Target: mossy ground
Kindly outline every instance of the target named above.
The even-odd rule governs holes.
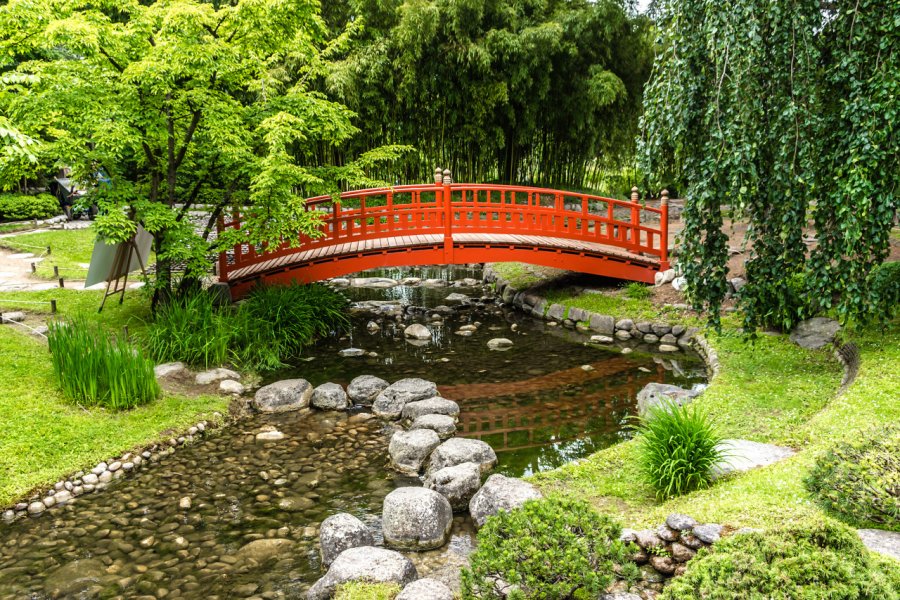
[[[392,600],[398,595],[401,590],[400,586],[395,584],[356,582],[350,582],[338,586],[335,595],[335,600]]]

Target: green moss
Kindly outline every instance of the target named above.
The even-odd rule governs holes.
[[[357,582],[348,582],[338,586],[334,595],[335,600],[392,600],[398,595],[401,590],[400,586],[396,584]]]

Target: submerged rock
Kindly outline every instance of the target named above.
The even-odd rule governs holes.
[[[320,546],[323,564],[327,567],[344,551],[351,548],[365,546],[373,546],[375,542],[372,532],[362,521],[347,513],[340,513],[326,518],[322,523],[320,529]]]
[[[383,505],[382,522],[385,544],[392,547],[416,550],[427,550],[443,546],[449,538],[452,522],[452,509],[448,500],[440,494],[430,489],[415,487],[403,487],[393,491],[386,496]]]
[[[366,581],[374,583],[394,583],[402,585],[409,584],[417,578],[418,574],[415,567],[411,561],[398,552],[372,546],[363,546],[349,549],[343,552],[335,559],[325,576],[318,580],[307,593],[307,600],[327,600],[333,597],[336,587],[340,584],[353,581]]]
[[[507,477],[499,474],[494,474],[488,478],[484,485],[472,498],[469,504],[470,514],[477,527],[483,526],[488,517],[495,515],[502,510],[509,511],[521,507],[527,500],[540,499],[542,496],[535,486],[519,479]]]
[[[62,597],[72,598],[79,597],[95,597],[109,581],[106,572],[106,567],[100,560],[92,558],[85,558],[72,561],[50,572],[45,581],[44,588],[48,595],[55,598]]]
[[[290,379],[276,382],[261,388],[257,391],[252,402],[253,407],[257,410],[266,413],[277,413],[297,410],[308,407],[313,393],[313,387],[309,382],[303,379]]]
[[[288,539],[276,538],[269,538],[251,541],[240,548],[235,555],[238,563],[243,564],[252,563],[261,564],[282,554],[289,552],[294,547],[294,542]]]

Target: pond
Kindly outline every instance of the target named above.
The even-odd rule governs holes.
[[[133,475],[112,484],[105,492],[85,496],[34,519],[22,519],[0,528],[0,598],[113,597],[181,598],[298,597],[322,574],[316,537],[319,522],[336,512],[351,512],[380,534],[379,517],[384,496],[399,485],[420,485],[419,479],[400,476],[388,470],[386,448],[392,428],[364,412],[345,413],[291,413],[249,416]],[[382,318],[377,331],[369,331],[370,316],[358,314],[348,335],[321,341],[292,367],[269,378],[303,377],[315,384],[332,381],[346,385],[356,375],[372,374],[393,382],[406,376],[435,380],[442,395],[461,404],[460,434],[490,442],[499,456],[499,472],[519,476],[553,468],[621,440],[628,416],[634,414],[636,393],[649,381],[662,381],[689,387],[704,380],[704,365],[696,356],[680,353],[664,357],[586,345],[587,336],[479,300],[487,291],[479,285],[452,285],[444,287],[400,286],[385,289],[351,288],[344,290],[355,301],[388,301],[429,308],[425,310],[405,309],[432,329],[432,340],[419,346],[402,338],[407,321]],[[468,517],[455,519],[452,542],[443,549],[411,556],[422,575],[450,578],[473,544],[474,532]],[[481,281],[478,269],[398,269],[365,276]],[[268,425],[287,435],[283,441],[260,443],[253,436]],[[510,338],[513,347],[503,352],[487,350],[487,340],[497,337]],[[473,300],[451,311],[434,307],[463,304],[447,300],[450,293],[465,294]],[[366,351],[361,357],[343,357],[339,352],[352,346]],[[247,543],[270,539],[274,550],[267,552]],[[478,323],[470,336],[456,335],[460,327]],[[431,321],[435,311],[443,315],[440,321]],[[181,508],[184,498],[190,498],[190,508]]]

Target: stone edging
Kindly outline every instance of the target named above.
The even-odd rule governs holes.
[[[844,372],[839,390],[838,395],[842,394],[855,380],[860,367],[860,356],[858,347],[853,343],[847,343],[840,346],[836,346],[834,350],[834,355],[836,359],[842,366]]]
[[[610,344],[616,341],[624,342],[633,341],[656,346],[657,351],[672,353],[689,348],[695,350],[705,361],[710,380],[719,373],[720,365],[716,351],[700,333],[698,328],[674,324],[639,322],[627,318],[617,319],[609,315],[603,315],[577,308],[567,307],[557,303],[549,304],[546,299],[532,291],[515,289],[508,281],[497,276],[487,265],[484,271],[485,283],[493,283],[495,294],[500,297],[501,301],[535,317],[574,328],[584,333],[595,333],[591,342]]]
[[[155,443],[140,449],[124,453],[120,456],[99,463],[88,472],[79,471],[55,484],[44,493],[36,493],[30,496],[28,501],[19,502],[2,512],[2,521],[11,522],[20,517],[27,516],[37,517],[51,507],[67,504],[79,496],[105,489],[113,480],[120,479],[137,471],[145,465],[159,462],[163,457],[173,454],[176,448],[190,443],[209,434],[215,427],[214,423],[204,420],[187,429],[183,434],[174,436],[163,442]]]

